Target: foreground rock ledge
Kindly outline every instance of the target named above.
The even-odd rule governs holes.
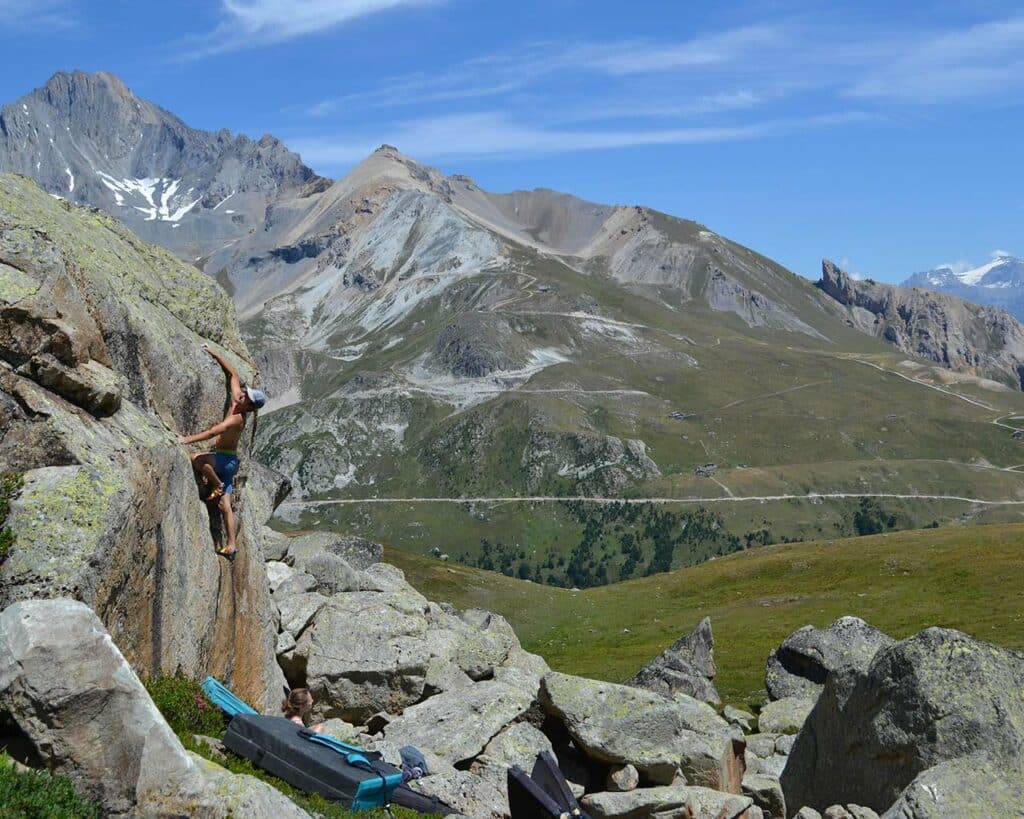
[[[8,714],[23,736],[29,762],[69,777],[78,791],[101,806],[104,816],[200,816],[212,819],[246,816],[255,819],[301,819],[309,816],[277,790],[250,776],[237,776],[184,750],[96,615],[84,604],[68,599],[21,601],[0,612],[0,711]]]

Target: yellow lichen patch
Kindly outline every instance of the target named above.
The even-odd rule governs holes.
[[[33,295],[39,290],[39,285],[31,277],[19,270],[0,262],[0,300],[9,303],[13,303]]]

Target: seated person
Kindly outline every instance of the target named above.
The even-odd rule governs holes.
[[[311,692],[306,688],[298,688],[290,691],[282,703],[282,710],[286,718],[302,727],[306,727],[304,718],[313,706],[314,702]],[[323,723],[317,723],[309,729],[315,732],[323,733]]]

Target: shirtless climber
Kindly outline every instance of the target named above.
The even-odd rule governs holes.
[[[204,344],[203,349],[214,358],[229,377],[232,403],[223,420],[205,431],[188,436],[178,436],[178,441],[183,444],[189,444],[217,437],[213,452],[197,453],[190,455],[194,471],[203,479],[207,503],[216,504],[222,516],[227,536],[226,541],[217,553],[231,561],[235,560],[237,527],[231,503],[234,478],[239,466],[238,445],[245,426],[248,413],[256,411],[266,403],[266,396],[262,391],[248,387],[242,384],[236,371],[226,359]]]

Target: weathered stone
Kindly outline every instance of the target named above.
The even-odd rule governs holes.
[[[519,642],[508,623],[500,616],[479,610],[459,611],[447,606],[430,604],[427,610],[427,617],[430,628],[430,639],[438,644],[445,643],[444,650],[432,650],[434,656],[449,656],[473,681],[493,677],[495,668],[505,662],[513,648],[519,648]]]
[[[932,628],[878,652],[866,671],[852,670],[830,676],[820,697],[794,744],[781,780],[788,803],[815,807],[850,802],[884,812],[917,775],[936,765],[973,754],[986,753],[1000,771],[1021,771],[1024,758],[1024,703],[1019,694],[1024,685],[1024,657],[952,630]]]
[[[791,752],[795,739],[795,735],[782,735],[776,740],[775,747],[776,753],[786,756]]]
[[[517,765],[528,772],[531,771],[538,755],[543,751],[553,753],[552,743],[543,732],[526,722],[518,722],[503,729],[484,747],[484,753],[493,759],[503,763],[507,766]]]
[[[794,815],[793,819],[822,819],[821,813],[809,807],[804,806]]]
[[[738,792],[742,780],[744,744],[740,732],[726,723],[706,704],[684,695],[669,698],[634,687],[596,681],[553,672],[543,677],[539,698],[546,711],[561,720],[577,745],[591,758],[610,764],[633,764],[651,783],[671,783],[680,769],[691,783]]]
[[[630,764],[624,765],[612,765],[607,776],[606,787],[606,791],[617,792],[624,792],[633,790],[639,786],[639,774],[636,768]]]
[[[780,754],[774,754],[765,758],[760,761],[760,773],[780,779],[787,763],[787,757]]]
[[[69,599],[21,601],[0,612],[0,708],[17,726],[33,759],[58,773],[68,776],[82,794],[101,805],[105,815],[175,816],[198,815],[221,818],[233,815],[271,816],[289,819],[308,816],[278,791],[252,777],[238,777],[185,751],[97,617],[85,604]]]
[[[878,813],[870,808],[869,808],[852,803],[846,805],[846,809],[852,818],[853,819],[879,819]]]
[[[820,693],[829,673],[851,667],[865,670],[879,649],[894,643],[892,639],[860,618],[848,616],[837,619],[826,630],[807,625],[792,634],[769,656],[766,669],[765,686],[771,699],[799,697],[815,700]]]
[[[744,710],[728,705],[722,710],[722,715],[728,722],[741,728],[745,733],[752,731],[754,723],[756,719],[755,715]]]
[[[269,587],[273,594],[281,584],[295,573],[294,569],[283,562],[273,561],[267,561],[265,565],[266,574]]]
[[[382,559],[383,550],[381,545],[357,536],[340,534],[329,532],[318,532],[291,538],[288,544],[288,552],[295,560],[297,565],[303,561],[319,554],[330,554],[342,559],[354,570],[365,570]]]
[[[823,819],[853,819],[852,815],[842,805],[832,805],[823,811]]]
[[[314,592],[275,598],[280,614],[280,626],[281,632],[289,632],[294,638],[298,638],[310,624],[317,613],[323,606],[329,602],[329,598]]]
[[[217,738],[198,734],[193,734],[192,739],[196,744],[205,746],[209,751],[219,759],[227,759],[228,750],[221,740]]]
[[[710,617],[705,617],[692,631],[675,642],[628,680],[626,684],[665,694],[682,693],[703,701],[716,704],[721,701],[713,682],[716,672],[713,656],[713,639]]]
[[[778,778],[763,774],[748,774],[743,778],[742,787],[743,793],[753,799],[754,804],[761,808],[767,819],[787,819],[784,795]]]
[[[273,591],[276,601],[280,607],[282,599],[287,597],[303,595],[310,592],[316,592],[322,596],[326,596],[326,592],[321,593],[318,582],[315,577],[306,572],[293,570],[289,575],[281,580]]]
[[[803,724],[814,705],[814,700],[797,697],[789,697],[766,703],[762,708],[758,718],[758,725],[760,730],[765,733],[776,734],[794,734],[798,732]]]
[[[493,681],[484,681],[463,690],[441,693],[407,709],[385,728],[385,738],[390,742],[413,745],[421,749],[429,749],[443,759],[453,764],[470,759],[478,754],[495,735],[527,711],[533,701],[532,697],[518,689]]]
[[[6,458],[8,440],[16,442],[18,467],[26,481],[6,524],[16,541],[0,568],[0,606],[29,598],[75,597],[94,609],[130,662],[141,671],[180,670],[192,675],[213,674],[258,708],[281,683],[273,652],[273,610],[253,536],[265,522],[245,485],[253,463],[244,456],[234,499],[241,524],[238,559],[230,565],[213,551],[222,534],[199,498],[190,463],[172,432],[194,432],[222,418],[227,391],[223,373],[200,348],[207,341],[233,362],[247,380],[253,373],[226,295],[203,273],[140,241],[112,218],[56,201],[27,180],[6,175],[0,178],[0,257],[5,271],[16,269],[19,285],[0,294],[0,402],[30,409],[4,425],[0,457]]]
[[[288,552],[289,538],[281,533],[264,526],[261,530],[261,549],[263,557],[265,561],[274,561],[285,562]]]
[[[775,753],[778,738],[778,734],[769,734],[760,733],[745,736],[748,749],[763,759]]]
[[[320,724],[322,733],[336,738],[344,742],[352,744],[358,744],[360,739],[360,732],[358,727],[337,718],[332,718],[324,721]]]
[[[467,771],[455,771],[451,773],[433,775],[410,781],[410,787],[415,791],[438,798],[455,809],[474,819],[499,819],[507,815],[507,800],[487,781]]]
[[[983,753],[940,763],[919,774],[900,795],[894,804],[882,814],[881,819],[982,819],[1021,816],[1024,804],[1024,771],[1020,768],[1006,768],[994,764]]]
[[[647,819],[651,817],[677,817],[683,819],[702,817],[714,817],[724,819],[739,819],[754,802],[750,797],[726,793],[708,788],[682,785],[634,789],[627,792],[607,792],[584,795],[581,805],[594,819]]]
[[[315,612],[309,624],[298,638],[292,655],[295,667],[315,698],[313,713],[317,719],[335,716],[359,724],[378,711],[398,712],[419,700],[423,694],[429,654],[423,639],[427,626],[423,611],[427,601],[415,593],[350,592],[329,599]],[[282,609],[282,628],[288,628]]]

